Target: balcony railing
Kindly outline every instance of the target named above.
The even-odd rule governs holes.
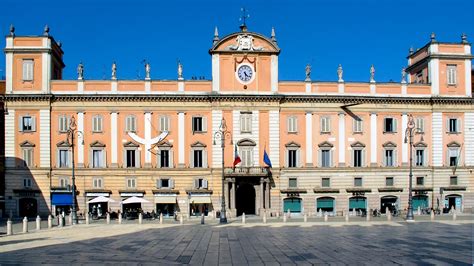
[[[230,167],[226,167],[224,170],[224,175],[227,176],[259,176],[264,177],[269,175],[269,169],[265,167],[238,167],[234,168]]]

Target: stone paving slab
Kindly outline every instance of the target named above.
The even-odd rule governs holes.
[[[472,265],[473,261],[472,237],[473,224],[472,219],[457,221],[419,222],[412,223],[400,222],[335,222],[331,223],[319,222],[305,223],[301,222],[260,224],[242,224],[235,222],[225,225],[210,224],[202,225],[197,223],[185,225],[151,223],[142,225],[132,224],[110,224],[81,225],[0,237],[0,264],[107,264],[130,265],[140,264],[167,265],[310,265],[318,264],[351,265],[437,264],[458,265]]]

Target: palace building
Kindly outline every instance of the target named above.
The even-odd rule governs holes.
[[[279,56],[281,52],[273,28],[270,37],[250,31],[243,24],[238,31],[220,38],[216,29],[209,52],[212,63],[212,80],[183,79],[183,66],[179,63],[176,80],[155,80],[150,77],[150,65],[145,65],[146,77],[142,80],[120,80],[113,63],[110,80],[87,80],[82,63],[77,67],[78,79],[62,80],[63,50],[46,28],[42,36],[16,36],[13,27],[5,40],[6,72],[4,102],[4,213],[23,217],[68,211],[73,203],[72,176],[74,172],[78,213],[117,211],[128,213],[139,211],[174,214],[217,216],[223,193],[228,217],[236,217],[243,213],[276,215],[285,212],[314,215],[319,211],[336,215],[355,210],[408,208],[410,161],[413,169],[413,208],[455,209],[460,212],[472,212],[474,205],[474,114],[472,88],[471,45],[464,34],[459,42],[440,42],[433,34],[430,41],[420,49],[410,51],[400,82],[376,82],[375,68],[368,69],[367,82],[344,81],[342,65],[335,69],[335,81],[312,81],[310,65],[306,67],[306,79],[299,81],[279,81]],[[236,155],[242,161],[234,166]],[[227,129],[228,134],[216,133]]]

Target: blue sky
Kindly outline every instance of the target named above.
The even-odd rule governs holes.
[[[86,79],[97,79],[110,78],[110,67],[113,60],[117,61],[117,74],[119,79],[136,79],[144,76],[142,61],[147,60],[151,65],[152,79],[176,79],[176,63],[178,58],[183,64],[185,78],[189,79],[193,76],[211,77],[211,59],[207,49],[211,48],[214,27],[218,25],[220,37],[239,30],[240,7],[245,6],[250,15],[247,23],[249,30],[269,36],[274,25],[281,50],[279,61],[279,80],[304,80],[305,64],[312,64],[312,80],[337,80],[336,70],[339,63],[344,66],[344,80],[349,81],[368,81],[370,64],[375,64],[377,81],[399,81],[401,69],[407,63],[406,58],[410,45],[418,49],[428,42],[430,33],[435,32],[439,41],[459,42],[461,33],[466,32],[469,41],[474,40],[474,0],[425,0],[411,1],[369,0],[267,1],[262,0],[222,1],[155,1],[93,0],[71,1],[28,1],[2,0],[2,14],[0,18],[0,33],[7,36],[10,23],[15,25],[17,35],[41,35],[45,23],[50,26],[52,36],[63,43],[65,67],[64,79],[76,79],[76,66],[81,60],[85,66]],[[5,59],[0,60],[0,76],[5,75]],[[5,48],[5,39],[1,39],[1,46]]]

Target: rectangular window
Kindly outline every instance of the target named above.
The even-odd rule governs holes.
[[[61,132],[63,133],[68,131],[69,127],[69,121],[70,121],[68,116],[64,115],[60,115],[58,119],[59,120],[58,122],[59,132]]]
[[[194,185],[196,189],[208,189],[208,181],[205,179],[199,178],[194,180],[195,184]]]
[[[293,116],[292,116],[288,118],[288,133],[297,133],[297,117]]]
[[[132,149],[128,149],[130,150],[126,150],[126,166],[127,168],[131,168],[136,167],[136,150]]]
[[[297,188],[297,178],[289,178],[289,183],[288,187],[291,188]]]
[[[192,120],[192,128],[193,132],[203,132],[203,117],[193,117]]]
[[[34,75],[34,60],[30,59],[24,59],[23,62],[23,81],[33,81]]]
[[[251,133],[252,131],[252,113],[241,113],[241,133]]]
[[[361,177],[357,177],[355,178],[354,179],[354,186],[357,187],[362,187],[362,179]]]
[[[244,167],[252,167],[253,165],[253,149],[251,148],[246,147],[241,149],[241,165]]]
[[[321,186],[326,188],[330,187],[330,178],[322,178],[322,182]]]
[[[321,133],[329,133],[331,131],[330,124],[330,117],[322,117],[320,121],[321,121]]]
[[[353,132],[356,133],[362,133],[363,129],[362,127],[363,123],[362,119],[358,118],[355,118],[353,121]]]
[[[321,150],[321,167],[330,167],[331,165],[331,151],[329,150]]]
[[[416,128],[420,130],[417,132],[423,132],[425,131],[424,124],[424,118],[420,117],[416,118]]]
[[[384,184],[388,187],[393,186],[394,184],[394,178],[392,177],[386,177],[386,184]]]
[[[136,132],[136,120],[135,116],[131,115],[130,115],[126,117],[126,131],[129,132]]]
[[[25,148],[22,150],[23,158],[23,166],[26,167],[32,167],[33,165],[33,149],[31,148]]]
[[[93,178],[93,188],[102,188],[103,186],[103,182],[102,178]]]
[[[447,65],[447,79],[448,85],[456,85],[457,81],[457,66],[455,65]]]
[[[65,168],[69,167],[70,164],[69,163],[70,160],[69,155],[69,150],[64,149],[60,149],[59,152],[59,167],[61,168]]]
[[[93,122],[92,131],[95,132],[102,132],[103,125],[103,121],[102,116],[98,115],[97,115],[93,117]]]
[[[33,129],[33,118],[30,116],[23,116],[22,119],[22,131],[32,131]]]
[[[160,188],[170,188],[170,180],[168,179],[160,179]]]
[[[384,132],[387,133],[392,133],[397,131],[396,120],[397,119],[391,118],[385,118],[384,121]]]
[[[362,150],[357,149],[359,150],[353,150],[353,166],[356,167],[362,167]]]
[[[418,176],[420,177],[416,177],[416,185],[419,186],[423,186],[424,184],[424,177],[422,176]]]
[[[392,150],[385,150],[385,158],[386,166],[390,167],[394,166],[394,151]]]
[[[458,119],[456,118],[450,118],[448,124],[448,132],[451,133],[455,133],[459,132],[458,129],[459,129],[458,126]]]
[[[95,168],[100,168],[104,167],[104,150],[92,150],[92,167]]]
[[[417,151],[416,149],[416,153],[415,164],[417,166],[424,166],[424,150],[422,149],[418,149]]]
[[[288,150],[288,167],[297,167],[297,150]]]
[[[160,116],[159,123],[159,125],[160,131],[164,132],[165,131],[170,131],[170,117],[168,116]]]
[[[456,176],[450,176],[450,184],[451,186],[455,186],[458,185],[458,177]]]
[[[23,184],[25,188],[31,188],[32,186],[32,179],[30,178],[24,178],[23,180]]]
[[[161,150],[160,153],[160,166],[164,168],[170,167],[169,163],[170,159],[170,151],[168,150]]]
[[[127,181],[127,188],[136,188],[136,179],[134,178],[128,178]]]
[[[69,185],[69,179],[67,178],[60,178],[59,181],[59,187],[63,188],[67,188]]]
[[[204,167],[203,166],[203,151],[201,150],[194,150],[193,153],[193,167],[198,168]]]

